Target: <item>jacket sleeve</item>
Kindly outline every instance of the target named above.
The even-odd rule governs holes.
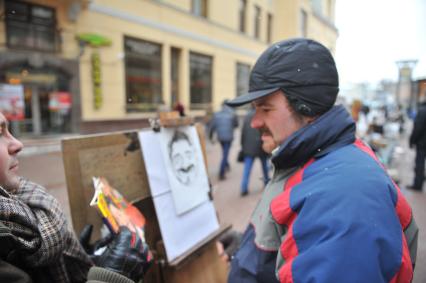
[[[209,129],[209,131],[208,135],[210,140],[214,139],[213,138],[214,133],[216,129],[216,123],[217,125],[216,119],[216,115],[214,115],[210,122]]]
[[[29,275],[25,272],[17,267],[6,262],[2,260],[0,260],[0,282],[17,283],[32,283],[32,281]]]
[[[412,264],[414,270],[416,262],[417,253],[418,239],[418,234],[419,230],[417,225],[413,216],[412,217],[410,223],[406,228],[404,232],[406,238]]]
[[[425,132],[426,118],[426,108],[421,111],[419,111],[416,117],[414,122],[414,126],[412,132],[410,136],[410,145],[412,145],[416,144],[424,133]]]
[[[98,267],[92,267],[89,271],[87,281],[87,283],[135,283],[135,282],[128,278],[122,275],[104,268]]]
[[[246,123],[245,118],[243,124],[241,131],[241,138],[240,140],[241,148],[243,148],[243,144],[245,139],[246,139],[246,132],[245,127],[246,129]]]

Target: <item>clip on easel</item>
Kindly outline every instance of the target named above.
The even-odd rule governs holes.
[[[194,124],[194,121],[192,117],[185,116],[183,117],[180,116],[178,111],[170,111],[166,112],[159,112],[158,114],[158,118],[151,118],[149,119],[150,127],[151,127],[153,131],[158,132],[160,131],[161,127],[168,128],[172,127],[185,126]]]

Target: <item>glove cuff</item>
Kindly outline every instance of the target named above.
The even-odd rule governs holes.
[[[104,268],[94,266],[90,268],[88,275],[88,279],[87,283],[104,282],[129,283],[135,283],[135,282],[128,278],[118,273],[108,270]]]

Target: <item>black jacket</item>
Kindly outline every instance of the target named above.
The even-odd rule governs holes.
[[[410,138],[410,145],[416,145],[418,149],[421,149],[426,150],[426,102],[423,102],[418,109],[418,111],[414,121],[414,125]]]
[[[265,157],[268,155],[263,151],[262,146],[261,134],[258,129],[253,129],[250,125],[251,120],[255,113],[255,109],[251,109],[247,114],[244,119],[241,135],[241,145],[244,156],[259,157]]]

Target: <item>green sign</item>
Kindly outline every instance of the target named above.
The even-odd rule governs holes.
[[[95,51],[92,54],[91,59],[92,71],[92,75],[94,102],[94,108],[97,110],[101,108],[103,100],[102,99],[101,78],[101,64],[99,52]]]
[[[91,46],[92,47],[98,47],[107,46],[111,45],[111,40],[101,35],[90,33],[85,33],[77,35],[77,39],[80,41],[85,43]]]

